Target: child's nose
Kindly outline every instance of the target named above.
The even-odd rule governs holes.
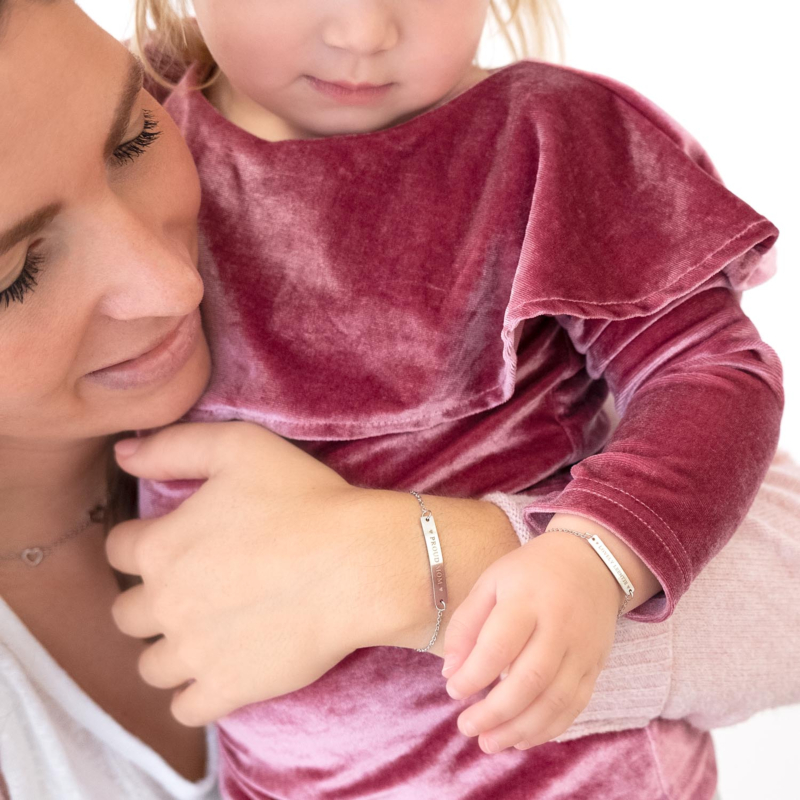
[[[326,22],[323,34],[323,40],[328,46],[347,51],[357,55],[373,55],[390,49],[396,45],[398,38],[398,27],[392,11],[388,8],[386,3],[373,0],[336,0],[335,9]]]

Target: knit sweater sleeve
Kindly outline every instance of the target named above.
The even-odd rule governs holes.
[[[645,624],[626,618],[620,619],[612,651],[596,684],[591,701],[572,726],[557,741],[645,726],[655,718],[683,719],[704,730],[738,723],[765,709],[800,702],[800,677],[795,666],[800,660],[800,637],[784,635],[786,630],[800,630],[800,604],[784,602],[800,590],[800,467],[786,453],[778,452],[749,512],[728,543],[698,576],[671,617],[661,623]],[[483,497],[505,511],[522,545],[537,534],[526,524],[524,512],[534,497],[493,493]],[[767,575],[772,590],[762,590]]]

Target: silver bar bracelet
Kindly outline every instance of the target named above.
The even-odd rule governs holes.
[[[431,511],[426,508],[420,494],[413,490],[409,492],[417,499],[423,512],[420,520],[429,560],[431,574],[433,602],[437,612],[437,620],[433,635],[428,645],[424,648],[414,648],[418,652],[427,652],[434,644],[438,635],[443,614],[448,600],[446,578],[442,551],[437,529]]]
[[[617,616],[622,616],[626,611],[629,604],[634,595],[635,588],[622,567],[611,552],[602,541],[598,535],[579,532],[569,529],[558,528],[545,530],[545,532],[564,532],[572,534],[586,540],[600,557],[612,574],[625,594],[625,598]]]

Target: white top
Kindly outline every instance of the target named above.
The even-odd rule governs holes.
[[[209,729],[208,775],[201,782],[193,783],[182,777],[152,749],[126,730],[88,696],[57,663],[0,597],[0,768],[12,800],[188,800],[218,800],[220,796],[216,785],[217,757],[215,739]]]

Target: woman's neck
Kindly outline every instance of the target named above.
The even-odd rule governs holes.
[[[117,577],[106,560],[101,526],[96,525],[32,569],[20,563],[0,562],[0,595],[38,641],[77,684],[95,702],[135,736],[157,751],[172,767],[189,780],[199,780],[205,773],[205,731],[182,727],[170,715],[171,693],[151,688],[141,681],[136,665],[145,644],[120,632],[114,625],[110,609],[121,588]],[[111,452],[108,438],[68,443],[13,443],[0,439],[0,552],[12,552],[53,542],[81,520],[88,510],[105,496]]]
[[[35,546],[46,546],[53,543],[81,521],[92,507],[105,499],[111,440],[104,438],[67,442],[15,441],[0,438],[0,553],[13,552]]]

